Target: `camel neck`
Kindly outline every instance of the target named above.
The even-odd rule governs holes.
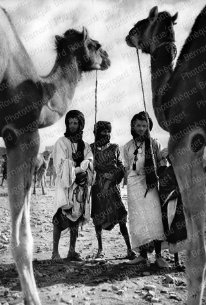
[[[165,86],[167,83],[173,71],[173,61],[176,55],[176,47],[173,42],[167,42],[165,43],[161,43],[154,51],[151,55],[151,63],[152,83],[152,87],[153,95],[158,95],[163,93]]]
[[[168,89],[169,84],[168,83],[169,80],[173,71],[173,61],[176,55],[176,47],[174,43],[172,42],[164,42],[166,43],[161,43],[154,51],[151,55],[151,77],[152,85],[153,101],[153,105],[155,112],[156,116],[158,119],[159,124],[162,126],[161,122],[165,119],[164,115],[165,114],[157,109],[161,109],[163,102],[163,97],[165,93]]]
[[[60,62],[56,60],[55,64],[51,72],[46,77],[42,77],[43,85],[44,106],[42,108],[39,123],[39,127],[44,126],[50,126],[53,121],[63,116],[63,114],[67,111],[68,101],[71,101],[74,95],[77,84],[81,77],[81,73],[79,70],[77,62],[75,58],[72,61],[72,59],[66,63],[64,62]]]
[[[49,75],[43,78],[43,80],[47,83],[51,84],[54,86],[54,90],[61,96],[63,92],[63,95],[72,100],[76,86],[81,77],[81,73],[79,70],[77,63],[76,58],[74,58],[69,60],[66,64],[66,62],[59,62],[56,60],[55,64],[52,70],[49,74]]]

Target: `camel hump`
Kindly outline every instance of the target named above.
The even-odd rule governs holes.
[[[196,19],[189,35],[182,49],[178,59],[177,62],[177,69],[180,65],[181,67],[183,63],[190,61],[194,59],[194,61],[199,57],[203,63],[205,56],[204,57],[205,53],[206,34],[206,6],[205,6]]]

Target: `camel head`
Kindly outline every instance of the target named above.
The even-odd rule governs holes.
[[[63,36],[56,36],[56,47],[58,55],[59,62],[65,64],[66,62],[71,60],[71,58],[76,59],[76,62],[81,72],[86,72],[94,70],[104,70],[108,69],[110,65],[110,61],[107,52],[101,48],[101,44],[97,41],[90,38],[87,29],[83,27],[83,31],[82,32],[72,29],[66,31]]]
[[[158,13],[158,6],[154,6],[150,11],[148,18],[142,20],[136,23],[133,28],[129,32],[126,38],[126,42],[130,47],[134,47],[141,50],[145,53],[153,54],[152,53],[156,48],[156,47],[165,42],[174,42],[175,38],[174,36],[173,25],[174,25],[178,15],[177,12],[173,17],[166,11]]]

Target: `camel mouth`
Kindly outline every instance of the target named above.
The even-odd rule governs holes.
[[[101,66],[100,67],[101,70],[106,70],[110,67],[111,63],[111,62],[109,58],[105,58],[102,62]]]
[[[105,70],[109,68],[111,64],[111,62],[109,58],[109,56],[107,52],[105,50],[101,49],[101,54],[100,52],[102,59],[102,61],[100,65],[100,70]]]
[[[136,46],[132,43],[131,38],[128,34],[125,39],[126,42],[129,47],[135,47],[136,49]]]

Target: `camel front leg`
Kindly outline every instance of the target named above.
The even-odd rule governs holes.
[[[39,147],[39,136],[38,132],[28,134],[20,135],[17,140],[17,143],[11,147],[7,147],[8,161],[8,189],[11,212],[12,226],[12,234],[11,247],[13,256],[18,270],[25,303],[27,305],[40,305],[41,303],[38,294],[33,272],[32,261],[33,244],[30,223],[30,192],[33,174],[34,172],[34,166]]]
[[[201,305],[204,287],[205,271],[206,256],[205,249],[204,234],[205,218],[205,197],[198,198],[197,194],[205,190],[204,184],[200,183],[202,186],[198,185],[195,183],[192,185],[188,183],[191,187],[186,187],[186,189],[181,192],[183,201],[185,218],[186,222],[187,232],[187,237],[188,241],[186,253],[187,254],[186,267],[188,294],[187,305]],[[187,173],[185,172],[178,175],[179,169],[177,172],[175,171],[179,186],[180,184],[180,180],[185,178],[186,181]],[[200,179],[204,179],[204,175],[200,175]],[[187,174],[191,176],[191,172]]]
[[[37,176],[35,171],[33,176],[34,178],[33,194],[36,195],[36,188]]]

